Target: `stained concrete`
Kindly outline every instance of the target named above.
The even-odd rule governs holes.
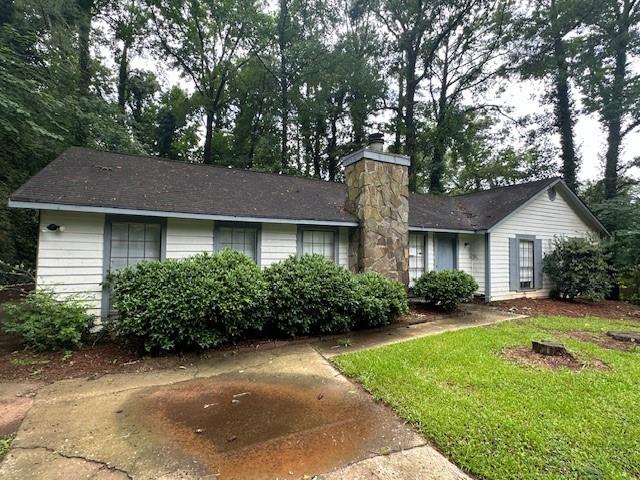
[[[189,479],[196,478],[229,479],[319,478],[334,479],[458,479],[467,477],[430,446],[414,431],[386,407],[376,402],[363,390],[338,373],[319,351],[331,355],[344,352],[319,343],[291,345],[266,351],[215,354],[194,364],[171,370],[134,374],[107,375],[92,380],[80,379],[61,381],[40,389],[15,439],[13,448],[0,466],[0,479],[76,479]],[[353,337],[351,349],[364,348],[452,329],[491,323],[491,319],[479,316],[455,322],[451,319],[398,331],[361,333]],[[489,315],[495,322],[505,318]]]

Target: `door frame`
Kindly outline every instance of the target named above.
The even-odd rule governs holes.
[[[101,306],[101,317],[105,320],[109,317],[110,295],[110,290],[107,286],[111,256],[112,222],[148,223],[159,224],[161,228],[160,243],[160,260],[164,260],[166,256],[167,218],[162,217],[154,217],[110,214],[105,216],[103,239],[103,274]]]
[[[459,233],[434,232],[434,271],[440,271],[438,268],[438,242],[443,239],[446,239],[452,243],[453,267],[454,270],[458,270],[459,262],[458,263],[459,247]]]

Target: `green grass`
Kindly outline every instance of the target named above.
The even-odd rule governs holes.
[[[640,478],[640,350],[629,352],[604,349],[592,343],[563,338],[559,332],[572,331],[640,330],[640,324],[608,321],[603,319],[541,318],[508,322],[496,326],[464,330],[341,356],[335,362],[343,372],[358,379],[375,397],[388,403],[398,414],[412,423],[447,456],[464,469],[480,477],[490,479],[540,478],[613,479]],[[499,352],[506,347],[530,344],[531,339],[558,339],[583,360],[598,359],[609,365],[609,370],[552,370],[518,365],[502,357]]]
[[[0,460],[2,460],[6,455],[10,449],[14,436],[15,435],[8,435],[10,436],[0,437]]]

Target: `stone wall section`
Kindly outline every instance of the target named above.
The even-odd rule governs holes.
[[[346,167],[345,176],[347,191],[346,208],[360,219],[360,228],[354,230],[350,236],[349,257],[349,266],[354,271],[370,271],[377,272],[408,285],[408,215],[409,209],[408,170],[406,166],[364,158]]]

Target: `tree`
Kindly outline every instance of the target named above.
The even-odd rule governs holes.
[[[574,119],[575,111],[572,98],[570,69],[575,45],[578,40],[578,32],[590,16],[593,6],[591,0],[532,0],[529,8],[525,9],[516,20],[521,35],[517,38],[518,48],[514,59],[517,63],[520,72],[524,78],[533,78],[548,81],[549,89],[547,97],[555,106],[554,124],[560,137],[562,164],[562,175],[567,185],[575,191],[577,187],[577,171],[579,167],[579,160],[574,137]]]
[[[607,147],[605,161],[604,190],[606,198],[614,198],[618,191],[618,178],[621,166],[619,157],[623,141],[626,136],[640,126],[640,73],[631,69],[631,62],[638,59],[640,44],[640,0],[611,0],[597,3],[598,7],[593,16],[586,33],[580,44],[580,83],[584,97],[585,111],[598,113],[607,131]]]
[[[195,161],[201,154],[198,149],[199,138],[197,126],[194,121],[196,106],[190,97],[179,86],[174,86],[169,91],[162,94],[157,110],[157,117],[154,136],[155,137],[153,150],[158,156],[185,161]]]
[[[379,17],[392,37],[396,51],[402,55],[404,70],[403,75],[404,85],[404,94],[402,104],[404,111],[403,125],[405,132],[405,153],[411,157],[412,161],[409,168],[409,189],[415,191],[417,186],[416,153],[416,98],[421,82],[429,75],[429,68],[438,50],[450,33],[463,23],[465,19],[480,0],[456,0],[452,1],[436,0],[382,0],[379,5],[372,8],[379,8]]]
[[[464,24],[450,30],[444,37],[440,46],[436,49],[432,62],[427,66],[428,98],[426,109],[431,125],[428,170],[428,187],[430,192],[442,194],[445,190],[444,180],[446,175],[446,154],[459,126],[470,116],[479,111],[499,109],[497,105],[484,103],[481,99],[488,87],[493,87],[505,70],[506,53],[503,47],[509,22],[508,4],[500,0],[480,4],[472,8],[467,15]]]
[[[212,143],[215,119],[226,102],[225,93],[229,79],[243,63],[238,61],[244,51],[250,46],[248,41],[252,36],[258,20],[258,14],[254,0],[216,0],[212,2],[204,0],[156,0],[151,4],[150,13],[154,25],[158,50],[163,53],[173,66],[181,70],[184,76],[191,80],[200,96],[205,115],[205,132],[203,158],[204,163],[213,163]]]

